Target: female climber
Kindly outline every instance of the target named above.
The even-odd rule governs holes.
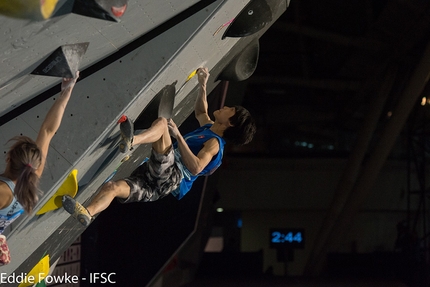
[[[64,78],[61,85],[61,93],[48,112],[42,124],[37,137],[35,141],[25,136],[17,136],[11,139],[13,143],[6,155],[6,167],[3,173],[0,174],[0,235],[4,231],[6,227],[24,212],[30,213],[38,202],[39,196],[38,184],[43,172],[48,152],[50,142],[59,127],[66,107],[77,79],[80,72],[76,72],[75,78]]]

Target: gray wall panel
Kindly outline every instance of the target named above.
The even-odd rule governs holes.
[[[97,177],[93,178],[93,174],[97,171],[100,164],[116,147],[99,146],[106,138],[118,136],[118,126],[116,122],[121,114],[126,113],[132,118],[136,118],[142,110],[160,89],[177,78],[169,67],[169,58],[177,57],[176,51],[181,49],[182,43],[187,40],[197,27],[189,23],[184,26],[178,25],[125,57],[77,83],[63,119],[62,125],[52,142],[52,146],[58,153],[79,170],[78,179],[84,178],[86,185],[79,192],[77,199],[83,201],[87,200],[119,164],[122,156],[117,156]],[[4,272],[12,272],[51,234],[70,216],[59,210],[40,216],[28,216],[19,223],[10,234],[10,244],[11,252],[16,254],[11,264],[5,266]],[[48,194],[52,194],[59,186],[66,175],[71,170],[71,166],[61,163],[57,159],[54,152],[50,151],[49,160],[57,170],[62,171],[62,176],[58,176],[56,185],[51,183],[52,188]],[[27,117],[35,131],[39,128],[41,119],[36,121],[30,121],[37,114],[45,112],[53,102],[48,101],[25,113],[22,117]],[[136,167],[141,161],[140,157],[133,162],[129,163]],[[203,19],[209,15],[207,11],[197,19]],[[49,197],[45,197],[38,205],[36,209],[42,205]],[[32,243],[28,245],[28,235],[30,231],[32,235],[31,239]],[[169,39],[173,40],[174,45],[167,45]],[[167,49],[156,49],[164,44]],[[191,16],[187,21],[194,21]],[[12,130],[8,136],[14,135]],[[153,53],[144,53],[151,50]],[[125,86],[128,91],[124,93]]]
[[[179,88],[191,72],[196,68],[204,65],[215,72],[212,76],[208,85],[209,92],[215,87],[214,78],[230,59],[252,40],[252,37],[241,39],[228,38],[221,41],[222,31],[213,37],[216,29],[236,16],[248,1],[221,1],[216,2],[118,60],[78,82],[69,103],[60,129],[52,142],[50,153],[48,157],[49,167],[54,171],[42,179],[47,194],[37,206],[36,210],[52,195],[73,167],[79,170],[78,176],[80,189],[76,198],[82,202],[87,202],[111,173],[119,166],[124,155],[117,152],[117,144],[119,132],[117,120],[123,113],[135,120],[142,110],[163,87],[177,80]],[[28,216],[23,218],[10,234],[9,243],[13,258],[10,264],[2,267],[2,271],[8,274],[20,268],[24,269],[32,265],[30,261],[23,263],[52,234],[70,217],[61,209],[41,216]],[[177,98],[175,104],[174,119],[179,125],[192,112],[194,100],[197,93],[197,78],[193,78]],[[26,122],[27,128],[35,134],[43,118],[34,119],[35,115],[44,114],[53,102],[48,100],[22,115],[17,122]],[[108,53],[110,42],[101,40],[100,36],[103,32],[95,33],[85,57],[84,66],[89,64],[97,55],[99,59]],[[126,176],[148,155],[150,146],[144,145],[136,148],[137,152],[132,153],[132,158],[121,165],[115,178]],[[178,12],[177,4],[183,9],[193,1],[177,2],[166,8],[162,3],[151,1],[155,8],[169,11],[171,15]],[[35,85],[34,91],[22,91],[23,96],[27,92],[30,97],[53,83],[33,78],[29,86]],[[0,127],[1,136],[8,138],[16,134],[13,128],[17,123],[12,121]],[[75,15],[69,15],[58,21],[58,25],[64,26],[66,18],[74,19]],[[150,13],[148,17],[155,21],[160,21],[158,13]],[[99,20],[91,19],[93,28],[99,25]],[[126,25],[128,19],[124,19],[119,25]],[[116,27],[115,33],[121,33],[121,27]],[[117,43],[116,35],[112,35],[113,42]],[[3,94],[0,88],[0,101]]]
[[[0,70],[0,116],[11,110],[16,106],[60,82],[60,79],[52,77],[34,77],[29,75],[45,58],[62,45],[86,42],[91,42],[80,66],[82,69],[117,51],[117,50],[198,2],[197,0],[181,1],[174,5],[153,0],[149,2],[135,1],[129,2],[127,10],[119,23],[96,19],[74,14],[63,15],[43,22],[32,22],[4,17],[0,17],[0,39],[8,45],[0,45],[0,54],[2,58],[2,70]]]

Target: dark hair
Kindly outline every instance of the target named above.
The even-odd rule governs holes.
[[[35,171],[41,165],[41,152],[36,143],[31,139],[25,136],[17,136],[8,141],[15,141],[15,142],[10,149],[7,154],[9,160],[8,165],[10,173],[17,182],[15,187],[14,194],[18,201],[23,207],[26,212],[30,213],[38,201],[39,197],[38,184],[39,186],[39,178]]]
[[[235,106],[235,113],[229,120],[232,125],[233,126],[226,129],[223,134],[223,138],[232,143],[236,145],[243,145],[248,143],[252,140],[254,135],[256,131],[256,125],[254,120],[248,110],[241,106]]]

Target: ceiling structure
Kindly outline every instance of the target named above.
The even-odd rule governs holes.
[[[296,155],[345,155],[352,150],[358,132],[370,110],[374,106],[379,94],[384,94],[377,124],[373,127],[377,133],[382,130],[402,94],[422,56],[430,36],[429,2],[420,0],[407,1],[395,0],[391,1],[381,0],[352,1],[332,0],[328,1],[302,0],[291,2],[289,8],[265,35],[260,40],[260,54],[258,66],[254,74],[246,83],[246,90],[243,97],[243,104],[256,114],[259,127],[257,138],[252,145],[241,150],[254,153]],[[404,156],[404,147],[395,145],[396,155]]]

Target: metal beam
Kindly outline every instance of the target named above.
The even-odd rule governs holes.
[[[415,69],[390,119],[384,129],[373,151],[364,166],[360,175],[359,175],[354,187],[350,193],[333,226],[325,240],[321,240],[321,250],[314,258],[312,268],[307,269],[313,273],[319,273],[326,254],[336,236],[337,242],[342,237],[355,214],[357,214],[360,208],[367,198],[371,191],[373,185],[395,142],[398,135],[401,131],[414,105],[417,101],[429,79],[430,75],[430,41],[424,51],[421,60]]]
[[[392,89],[397,73],[397,68],[388,68],[385,80],[381,86],[377,95],[369,105],[370,109],[358,134],[356,144],[349,158],[344,172],[338,184],[330,206],[316,238],[320,239],[315,242],[305,267],[305,273],[309,274],[313,274],[315,270],[315,264],[330,233],[333,229],[335,223],[343,209],[346,202],[357,179],[362,163],[375,130],[386,101]]]
[[[275,84],[296,86],[300,86],[304,87],[321,89],[325,90],[342,91],[356,91],[361,87],[361,83],[358,81],[334,80],[332,79],[308,79],[300,78],[265,76],[260,76],[254,75],[251,81],[252,84]]]

